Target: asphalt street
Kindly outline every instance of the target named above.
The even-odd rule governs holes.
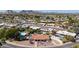
[[[23,47],[17,46],[9,44],[5,43],[7,44],[3,44],[1,48],[25,48]]]
[[[72,48],[74,45],[79,44],[79,41],[75,42],[74,44],[74,42],[65,44],[61,46],[55,47],[53,48]]]
[[[55,47],[51,47],[54,48],[72,48],[73,45],[78,44],[79,44],[79,41],[78,41],[74,43],[68,43],[61,46]],[[7,44],[3,44],[1,48],[24,48],[26,47],[22,47],[13,45],[6,43]]]

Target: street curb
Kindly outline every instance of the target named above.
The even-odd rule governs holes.
[[[57,47],[64,46],[64,45],[72,43],[73,42],[69,42],[65,43],[62,45],[55,46],[55,49]]]
[[[8,41],[5,42],[8,44],[9,44],[21,47],[25,47],[27,46],[18,44]]]
[[[8,44],[10,44],[16,46],[27,48],[36,48],[34,47],[29,47],[28,45],[28,47],[24,45],[22,45],[15,43],[8,41],[5,42]],[[66,43],[65,44],[52,46],[51,48],[53,48],[65,45]],[[50,48],[49,46],[48,48]],[[38,48],[38,47],[37,46],[37,48]],[[45,48],[46,48],[46,47],[45,46]]]

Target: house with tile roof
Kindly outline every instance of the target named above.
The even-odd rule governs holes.
[[[50,35],[42,34],[32,34],[31,39],[34,41],[46,41],[50,39],[49,36]]]

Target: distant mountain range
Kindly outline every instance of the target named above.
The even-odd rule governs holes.
[[[43,12],[30,10],[3,10],[5,11],[0,11],[0,14],[30,14],[35,13],[33,14],[39,13],[43,13]]]
[[[79,10],[0,10],[0,14],[18,14],[16,13],[23,14],[33,14],[31,13],[40,14],[56,14],[54,13],[59,14],[59,13],[64,14],[79,14]]]

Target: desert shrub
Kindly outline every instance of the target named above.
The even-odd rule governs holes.
[[[65,35],[62,41],[65,43],[68,42],[75,42],[75,41],[74,37],[67,35]]]
[[[77,44],[72,47],[74,48],[79,48],[79,44]]]

